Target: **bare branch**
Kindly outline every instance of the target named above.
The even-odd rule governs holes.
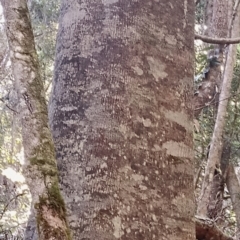
[[[240,37],[236,38],[214,38],[206,36],[195,34],[195,40],[202,40],[203,42],[215,44],[236,44],[240,43]]]
[[[13,112],[18,113],[17,111],[12,108],[7,104],[5,102],[3,98],[0,98],[0,101],[4,103],[7,108]]]
[[[9,206],[12,201],[15,200],[20,197],[25,195],[27,193],[25,191],[23,192],[19,194],[18,194],[11,199],[9,201],[4,207],[3,211],[0,213],[0,218],[1,220],[3,216],[8,209]]]

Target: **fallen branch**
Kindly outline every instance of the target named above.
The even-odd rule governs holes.
[[[196,222],[195,227],[196,225],[196,239],[199,240],[210,240],[214,239],[221,240],[234,240],[233,238],[228,236],[224,233],[216,226],[215,222],[210,219],[203,219],[197,216],[195,218]]]
[[[240,37],[236,38],[214,38],[206,36],[195,34],[195,40],[202,40],[203,42],[215,44],[236,44],[240,43]]]

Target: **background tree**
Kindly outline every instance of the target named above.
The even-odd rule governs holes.
[[[21,162],[22,158],[21,145],[21,135],[19,131],[18,119],[16,117],[16,112],[17,98],[15,93],[13,90],[13,77],[11,73],[11,67],[9,63],[9,48],[8,48],[6,35],[3,26],[3,17],[0,13],[1,24],[0,33],[0,74],[1,78],[0,85],[0,157],[0,237],[4,236],[7,240],[17,236],[20,240],[23,237],[25,229],[25,223],[28,217],[28,213],[30,202],[31,202],[27,186],[21,173]]]
[[[238,203],[236,202],[238,193],[240,189],[236,189],[239,184],[236,177],[232,163],[233,154],[232,156],[233,143],[230,141],[233,140],[234,124],[233,124],[237,119],[235,114],[231,115],[232,96],[230,94],[230,87],[233,76],[233,68],[236,61],[235,59],[236,55],[236,46],[231,46],[227,49],[225,45],[223,55],[227,56],[224,70],[222,87],[220,89],[220,97],[218,105],[219,105],[218,109],[216,123],[214,115],[212,115],[211,124],[213,130],[215,124],[212,140],[209,136],[212,132],[212,130],[206,127],[206,123],[209,123],[209,113],[212,106],[203,108],[203,112],[199,120],[200,126],[197,130],[198,134],[196,135],[200,142],[204,142],[199,138],[199,134],[202,130],[203,136],[206,134],[206,130],[208,130],[208,141],[211,141],[210,151],[208,156],[208,164],[205,173],[205,180],[202,188],[202,192],[206,191],[204,197],[201,197],[198,208],[198,212],[203,216],[213,218],[222,229],[231,235],[236,234],[230,230],[235,229],[226,224],[232,224],[235,222],[235,218],[229,204],[228,197],[226,197],[226,190],[224,193],[224,186],[226,182],[234,207],[236,214]],[[238,17],[239,1],[235,1],[234,4],[229,4],[227,8],[225,8],[225,12],[231,13],[229,16],[229,21],[228,32],[232,32],[231,37],[236,38],[239,34],[239,19]],[[204,149],[197,144],[198,149]],[[228,101],[230,102],[230,106],[227,108]],[[206,144],[205,146],[205,153],[201,156],[204,156],[206,152]],[[219,66],[218,56],[216,59]],[[239,238],[238,233],[235,238]],[[223,41],[219,41],[219,43],[224,43]],[[204,125],[202,116],[204,116]],[[205,130],[202,127],[205,125]],[[217,6],[214,4],[213,8]],[[227,120],[225,125],[225,119]],[[223,149],[223,155],[221,153]],[[196,156],[200,156],[198,153]],[[206,189],[208,189],[208,194],[206,190]],[[229,239],[227,237],[223,239]]]
[[[226,115],[227,108],[231,85],[232,74],[234,65],[234,61],[236,54],[236,46],[230,45],[229,51],[225,67],[225,71],[221,74],[220,66],[224,55],[224,45],[218,45],[217,49],[219,52],[218,56],[213,56],[211,60],[212,62],[214,57],[218,58],[213,61],[219,62],[216,67],[214,67],[210,70],[208,74],[214,79],[216,85],[220,90],[218,106],[214,130],[210,145],[209,150],[207,165],[205,172],[205,176],[202,188],[202,192],[199,200],[198,209],[198,214],[202,216],[207,216],[211,218],[216,218],[219,211],[219,207],[221,210],[222,200],[222,192],[224,191],[219,191],[223,183],[223,178],[222,173],[219,173],[219,171],[223,146],[223,135],[225,123]],[[212,31],[216,37],[227,37],[230,30],[232,36],[232,33],[229,28],[228,22],[233,22],[229,19],[228,21],[228,16],[222,16],[223,9],[225,9],[225,13],[229,13],[228,7],[228,3],[225,1],[218,1],[213,7],[216,12],[212,17],[212,23],[210,26]],[[237,29],[240,27],[238,23],[235,22],[234,36],[238,33]]]
[[[2,4],[4,11],[4,16],[6,23],[6,32],[9,45],[12,69],[15,82],[15,88],[17,92],[19,101],[18,110],[21,114],[22,134],[25,158],[24,169],[24,174],[27,178],[32,197],[32,202],[35,212],[39,236],[39,239],[70,239],[70,233],[68,229],[65,212],[65,206],[58,187],[58,173],[56,163],[54,147],[50,131],[48,127],[47,108],[42,80],[40,74],[40,70],[36,52],[32,28],[26,1],[24,0],[6,1],[2,0]]]
[[[0,234],[3,234],[6,239],[16,238],[16,235],[19,240],[24,238],[24,232],[29,214],[31,199],[27,186],[22,175],[22,169],[21,165],[24,161],[20,128],[20,115],[17,113],[18,101],[16,90],[13,85],[14,81],[11,71],[9,56],[9,51],[5,34],[4,28],[0,27],[0,41],[1,61],[0,70],[1,74],[0,89],[0,120],[0,138],[1,142],[0,153],[0,161],[1,179],[0,187],[1,185],[0,197],[1,201],[0,212]],[[59,1],[32,0],[28,1],[34,34],[36,47],[40,64],[42,81],[43,80],[47,98],[51,86],[53,65],[55,48],[55,40],[57,28]],[[31,214],[28,222],[27,229],[25,233],[25,239],[37,240],[37,232],[35,219],[33,214]],[[3,27],[4,21],[1,16],[1,24]],[[43,16],[39,18],[39,12]],[[35,228],[35,234],[33,233]]]

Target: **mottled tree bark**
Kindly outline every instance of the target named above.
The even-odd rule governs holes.
[[[63,0],[61,8],[53,89],[50,104],[50,120],[57,152],[57,157],[61,178],[61,186],[67,205],[70,226],[73,231],[75,239],[123,240],[158,239],[195,240],[193,182],[192,101],[193,80],[194,0],[170,1],[160,0],[131,0],[75,1]]]
[[[229,11],[228,9],[229,5],[228,1],[222,0],[212,0],[213,4],[212,11],[212,16],[211,23],[209,27],[212,30],[208,32],[210,36],[221,37],[227,37],[229,33],[228,28],[229,30],[228,26],[229,22],[230,22],[228,17],[232,17],[232,15],[229,16]]]
[[[63,240],[70,239],[69,231],[66,223],[65,206],[58,187],[58,173],[56,163],[54,146],[48,124],[47,109],[43,85],[40,75],[40,71],[36,52],[34,44],[34,39],[28,10],[26,0],[1,0],[4,11],[4,15],[6,23],[6,31],[10,50],[12,67],[16,90],[19,97],[19,104],[18,109],[22,125],[22,134],[25,158],[24,172],[28,182],[32,196],[32,203],[35,209],[35,216],[37,220],[38,233],[40,240]],[[35,234],[28,232],[31,237]],[[30,231],[34,232],[34,226]]]

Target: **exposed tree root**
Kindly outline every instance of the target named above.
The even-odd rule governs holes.
[[[203,219],[199,217],[196,216],[196,239],[199,240],[214,240],[212,239],[221,240],[234,240],[233,238],[228,236],[224,233],[216,226],[215,222],[209,219]]]

